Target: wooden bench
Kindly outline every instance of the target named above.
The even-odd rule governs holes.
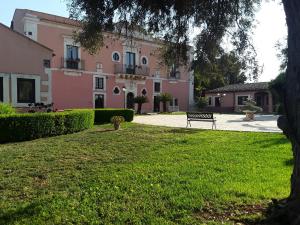
[[[191,121],[205,121],[212,122],[212,129],[216,128],[216,119],[213,115],[213,113],[207,112],[187,112],[187,126],[186,126],[188,129],[189,124],[191,128]]]

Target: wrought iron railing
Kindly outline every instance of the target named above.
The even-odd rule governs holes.
[[[85,61],[80,59],[63,58],[61,60],[61,68],[75,70],[84,70],[85,68]]]
[[[150,71],[149,67],[145,66],[137,66],[131,65],[119,64],[115,64],[115,69],[114,67],[115,74],[129,74],[136,75],[149,76],[150,72]]]

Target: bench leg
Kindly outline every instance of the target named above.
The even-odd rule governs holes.
[[[189,125],[191,128],[191,124],[189,120],[187,120],[187,124],[186,128],[188,128]]]
[[[217,122],[213,121],[212,126],[212,131],[215,127],[215,131],[217,129],[216,124],[216,123]]]

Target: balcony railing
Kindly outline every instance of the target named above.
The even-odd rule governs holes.
[[[181,74],[180,71],[172,71],[170,72],[168,77],[170,78],[168,79],[180,79]]]
[[[149,67],[143,66],[137,66],[121,64],[115,64],[114,68],[115,70],[115,74],[127,74],[134,75],[149,76],[150,72],[150,71]]]
[[[85,68],[85,61],[80,59],[74,59],[66,58],[62,58],[61,61],[61,68],[73,70],[84,70]]]

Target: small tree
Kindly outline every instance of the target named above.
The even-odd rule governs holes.
[[[201,110],[203,110],[206,106],[207,108],[208,103],[208,99],[205,97],[199,97],[197,100],[197,107]]]
[[[145,96],[136,96],[134,99],[134,101],[137,105],[138,103],[138,108],[137,113],[140,114],[141,114],[142,108],[142,106],[143,104],[148,102],[148,98]]]
[[[241,107],[241,111],[245,113],[246,113],[246,118],[244,120],[248,121],[250,120],[254,120],[254,114],[257,112],[262,112],[262,108],[257,106],[256,107],[256,102],[254,100],[250,99],[246,101],[244,101],[244,106]]]
[[[167,112],[167,102],[169,102],[173,99],[172,98],[171,94],[167,93],[162,93],[159,97],[160,102],[164,103],[163,104],[163,112]]]

